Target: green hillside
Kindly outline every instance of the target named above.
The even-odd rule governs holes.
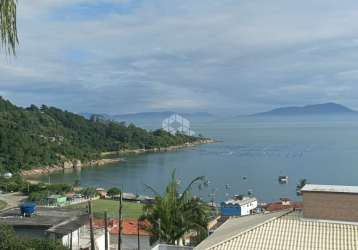
[[[27,108],[21,108],[14,105],[10,102],[0,97],[0,172],[5,170],[16,172],[22,169],[30,169],[33,167],[45,166],[69,160],[78,159],[84,161],[99,158],[101,152],[114,151],[129,149],[164,147],[182,144],[188,142],[193,142],[199,138],[183,135],[172,135],[162,130],[152,131],[148,131],[137,127],[131,124],[129,125],[106,121],[94,121],[88,120],[79,115],[52,107],[42,106],[39,108],[33,105]]]

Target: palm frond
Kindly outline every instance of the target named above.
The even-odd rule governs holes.
[[[200,199],[192,197],[190,190],[195,183],[204,180],[204,177],[197,177],[191,181],[182,194],[179,193],[179,183],[176,178],[176,171],[174,170],[171,175],[171,178],[167,186],[163,195],[161,195],[153,188],[147,185],[146,187],[156,194],[154,204],[145,206],[144,209],[145,214],[144,218],[150,222],[151,227],[147,229],[152,234],[151,241],[153,243],[158,241],[170,244],[174,244],[187,233],[193,231],[197,232],[198,235],[205,235],[207,231],[208,218],[207,207]]]
[[[189,191],[191,190],[192,186],[193,185],[197,182],[199,181],[203,181],[205,180],[205,176],[199,176],[201,177],[197,177],[190,182],[189,184],[184,190],[182,194],[181,199],[184,199]]]
[[[146,184],[144,184],[145,188],[150,190],[155,196],[160,196],[159,192],[156,191],[158,190],[156,190],[152,187]]]
[[[15,55],[16,51],[16,46],[18,45],[17,24],[17,19],[16,15],[17,11],[17,0],[0,0],[0,34],[1,44],[2,46],[8,54],[12,54]]]

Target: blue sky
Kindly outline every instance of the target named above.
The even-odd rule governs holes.
[[[297,1],[283,0],[270,1],[262,0],[154,0],[150,1],[138,0],[19,0],[18,24],[20,41],[17,57],[0,56],[0,94],[19,105],[40,104],[44,103],[75,112],[118,113],[170,110],[186,112],[201,111],[242,114],[256,112],[281,106],[336,102],[358,109],[358,1],[306,0]]]

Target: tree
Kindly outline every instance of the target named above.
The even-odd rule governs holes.
[[[107,195],[110,196],[117,195],[121,193],[121,190],[120,189],[116,187],[114,187],[110,188],[107,192]]]
[[[88,187],[83,189],[79,192],[86,198],[90,198],[95,196],[96,194],[96,189],[93,187]]]
[[[0,0],[0,35],[2,47],[5,48],[6,52],[10,54],[15,54],[16,45],[18,44],[17,27],[16,17],[17,7],[17,0]]]
[[[64,161],[79,160],[86,162],[93,160],[102,158],[101,152],[112,152],[126,148],[131,149],[154,148],[181,145],[198,140],[196,137],[179,135],[173,135],[164,131],[157,133],[151,132],[133,125],[125,126],[116,122],[107,121],[103,122],[99,121],[94,123],[81,116],[52,107],[48,107],[44,105],[39,109],[34,106],[26,109],[14,105],[0,97],[0,170],[4,172],[8,171],[15,173],[35,167],[57,165],[64,164]]]
[[[14,232],[13,228],[7,225],[1,224],[0,225],[0,249],[5,250],[7,250],[20,249],[20,245],[16,238],[15,232]]]
[[[63,246],[60,242],[55,241],[51,240],[46,240],[32,239],[34,240],[30,240],[24,241],[25,248],[21,248],[23,249],[30,250],[68,250],[68,248]]]
[[[207,227],[209,220],[209,207],[198,198],[193,197],[190,191],[193,184],[204,181],[204,177],[197,177],[186,187],[182,193],[179,192],[179,183],[175,176],[175,171],[172,172],[171,180],[167,186],[165,192],[162,196],[156,191],[153,188],[149,187],[155,194],[155,200],[153,204],[146,205],[144,208],[144,215],[141,219],[149,221],[151,226],[146,229],[151,233],[151,242],[153,243],[158,241],[170,244],[177,244],[180,239],[188,232],[196,232],[199,242],[207,236]]]
[[[11,226],[2,224],[0,224],[0,249],[3,250],[36,250],[68,250],[68,248],[64,247],[60,242],[49,240],[24,240],[17,238],[14,230]]]
[[[307,179],[300,179],[296,186],[296,193],[299,197],[302,193],[301,190],[307,183]]]

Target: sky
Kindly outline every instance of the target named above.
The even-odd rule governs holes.
[[[20,43],[15,58],[0,51],[0,95],[21,106],[46,104],[78,113],[83,112],[116,114],[168,110],[184,112],[194,112],[205,111],[216,114],[244,114],[258,112],[282,106],[301,105],[330,102],[337,102],[358,110],[358,17],[358,2],[354,0],[302,0],[298,1],[286,0],[268,1],[264,0],[115,0],[18,0],[18,27]]]

